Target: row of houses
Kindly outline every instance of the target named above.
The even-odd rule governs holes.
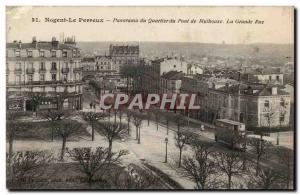
[[[216,119],[227,119],[244,123],[248,126],[261,127],[271,127],[288,126],[290,122],[291,94],[283,87],[283,73],[270,73],[262,72],[230,74],[217,74],[191,74],[188,70],[188,65],[183,59],[176,59],[162,58],[145,63],[141,66],[143,82],[140,85],[140,91],[146,93],[193,93],[197,94],[196,104],[200,105],[200,110],[196,110],[190,111],[189,115],[194,118],[211,123],[215,123]]]

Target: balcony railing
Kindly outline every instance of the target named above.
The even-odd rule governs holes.
[[[45,73],[46,71],[46,69],[44,68],[40,69],[39,68],[39,73]]]
[[[15,69],[14,73],[15,71],[15,74],[21,74],[22,73],[22,69]]]
[[[57,69],[55,68],[56,69],[51,69],[50,72],[53,73],[57,73]]]
[[[76,68],[72,69],[75,71],[73,72],[78,72],[82,71],[82,70],[81,66],[80,68]]]
[[[33,74],[34,73],[34,69],[33,68],[29,68],[27,69],[26,70],[26,74]]]
[[[62,68],[61,71],[63,73],[69,73],[69,68]]]

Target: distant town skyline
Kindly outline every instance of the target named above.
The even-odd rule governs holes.
[[[294,43],[294,7],[179,7],[92,7],[34,7],[24,6],[22,7],[6,7],[7,25],[7,42],[11,42],[14,40],[20,40],[23,42],[30,42],[33,36],[37,36],[37,40],[48,41],[54,36],[59,40],[63,35],[68,36],[75,35],[78,42],[90,41],[133,42],[185,42],[227,44],[246,44],[261,43],[290,44]],[[164,18],[168,19],[173,18],[193,19],[194,17],[198,22],[200,19],[223,20],[222,24],[201,23],[194,24],[178,23],[174,24],[166,23],[129,23],[99,22],[89,23],[75,22],[53,23],[44,21],[47,17],[51,19],[64,18],[77,18],[113,20],[113,18],[125,19],[148,18],[160,19]],[[228,19],[235,21],[235,19],[242,20],[264,21],[264,24],[226,24]],[[37,18],[42,22],[32,22],[32,18]]]

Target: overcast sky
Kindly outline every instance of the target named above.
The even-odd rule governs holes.
[[[220,43],[225,42],[229,44],[270,43],[293,43],[294,29],[294,12],[293,7],[7,7],[6,11],[7,19],[7,41],[20,40],[23,42],[31,41],[32,37],[36,36],[38,40],[46,41],[51,40],[51,37],[56,36],[59,40],[60,35],[76,35],[76,41],[152,41],[185,42]],[[126,19],[133,19],[150,18],[159,19],[163,18],[168,19],[173,18],[176,20],[180,18],[185,19],[203,19],[224,20],[222,24],[160,24],[136,23],[114,23],[110,22],[100,23],[47,23],[43,21],[45,17],[54,18],[104,18],[104,20],[113,20],[113,18]],[[237,20],[259,20],[264,21],[264,24],[226,24],[227,19]],[[37,18],[42,21],[38,23],[33,23],[32,18]]]

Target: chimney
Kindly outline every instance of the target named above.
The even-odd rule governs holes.
[[[22,44],[21,39],[18,44],[19,44],[19,49],[23,48],[22,47]]]
[[[273,87],[271,88],[272,94],[273,95],[277,95],[278,89],[277,87]]]
[[[35,35],[32,39],[32,44],[33,44],[36,49],[37,47],[37,41]]]
[[[59,44],[59,43],[54,36],[53,38],[52,36],[52,42],[51,42],[53,47],[54,47],[58,48]]]

